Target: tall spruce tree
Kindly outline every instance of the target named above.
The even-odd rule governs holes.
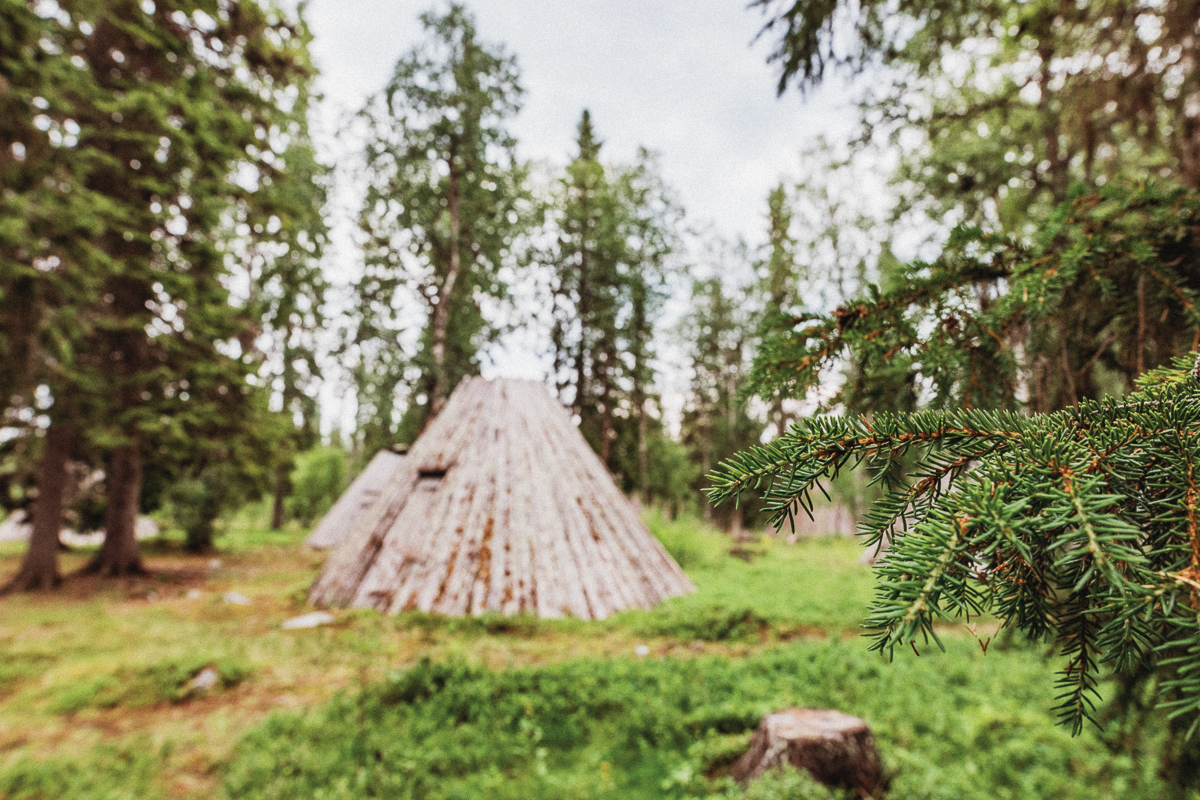
[[[582,432],[613,473],[621,477],[627,490],[640,492],[648,500],[650,481],[650,441],[657,424],[653,418],[653,334],[665,300],[682,212],[662,180],[653,154],[641,148],[633,165],[614,169],[600,162],[601,141],[596,137],[589,111],[583,111],[578,129],[577,153],[560,184],[551,223],[557,235],[556,245],[546,257],[553,269],[551,314],[552,376],[561,397],[579,418]]]
[[[425,317],[417,353],[410,360],[420,373],[411,388],[402,439],[415,435],[429,414],[437,415],[459,380],[478,371],[478,350],[495,333],[481,309],[481,296],[504,297],[505,287],[499,276],[527,214],[525,171],[515,156],[515,141],[505,126],[518,109],[521,95],[516,60],[500,46],[479,41],[473,18],[461,4],[451,4],[444,13],[427,12],[420,17],[427,38],[399,60],[389,85],[362,111],[370,136],[365,153],[368,187],[359,222],[365,235],[365,274],[356,286],[357,301],[351,344],[360,357],[357,367],[360,401],[389,417],[408,372],[399,353],[379,352],[398,346],[415,313]]]
[[[801,293],[803,276],[796,257],[797,243],[792,229],[793,213],[786,188],[781,182],[770,191],[768,198],[768,211],[767,254],[760,268],[761,289],[766,305],[764,312],[764,322],[767,326],[778,317],[795,313],[803,303]],[[790,416],[785,409],[784,397],[777,391],[771,399],[770,419],[775,426],[777,437],[786,431]]]
[[[289,492],[294,453],[313,447],[320,439],[320,412],[317,395],[322,376],[320,336],[326,324],[324,305],[328,284],[321,266],[329,231],[324,219],[326,167],[317,160],[307,132],[307,120],[296,120],[298,139],[283,152],[282,204],[273,217],[280,220],[277,247],[285,250],[274,257],[259,278],[266,290],[259,300],[267,303],[262,319],[267,338],[268,384],[278,401],[279,409],[289,426],[287,458],[279,458],[274,475],[272,528],[279,528],[284,520],[284,501]]]
[[[49,55],[47,69],[13,72],[14,83],[35,123],[8,152],[38,153],[57,147],[61,176],[48,193],[30,185],[9,208],[28,219],[62,213],[60,197],[74,196],[88,203],[73,234],[64,222],[45,256],[16,229],[14,277],[61,273],[80,285],[34,319],[25,342],[58,342],[38,360],[54,369],[37,375],[37,383],[53,401],[48,443],[54,443],[58,424],[104,458],[107,496],[106,540],[91,568],[110,575],[141,569],[134,533],[146,458],[171,457],[169,442],[228,441],[240,424],[249,424],[254,392],[246,377],[254,365],[230,350],[250,320],[229,302],[227,264],[217,234],[237,200],[250,198],[270,167],[263,155],[266,139],[292,77],[303,71],[302,44],[287,21],[251,2],[201,2],[92,4],[64,2],[51,9],[37,47]],[[46,447],[34,525],[48,534],[33,543],[14,589],[54,582],[56,565],[41,556],[62,516],[52,499],[61,496],[66,447]],[[38,292],[64,281],[37,277]],[[240,168],[241,184],[229,179]]]
[[[551,261],[555,267],[552,342],[554,349],[554,376],[561,394],[569,391],[571,408],[579,418],[581,430],[607,465],[614,432],[613,425],[619,350],[618,316],[621,307],[619,268],[624,256],[624,243],[621,237],[621,205],[607,170],[598,159],[602,144],[596,137],[588,110],[583,111],[578,128],[578,155],[567,168],[558,203],[558,244]]]
[[[87,75],[72,62],[73,52],[63,49],[62,35],[67,24],[58,16],[40,16],[30,4],[14,2],[0,5],[0,184],[5,188],[0,194],[0,354],[5,365],[0,381],[7,432],[9,448],[24,440],[32,445],[22,449],[29,456],[40,453],[31,512],[33,531],[30,546],[18,574],[7,584],[9,589],[48,588],[58,583],[58,540],[68,461],[78,437],[81,419],[89,415],[87,397],[78,393],[52,394],[42,387],[61,387],[70,381],[75,350],[86,340],[89,330],[81,310],[94,302],[106,268],[92,238],[105,224],[106,208],[82,181],[77,146],[81,129],[73,109],[73,97],[90,89]],[[28,502],[23,496],[10,496],[4,500]]]
[[[272,404],[284,418],[282,428],[287,432],[274,460],[272,528],[282,526],[295,453],[313,447],[319,440],[320,417],[316,394],[321,380],[321,335],[327,322],[324,307],[328,285],[321,262],[330,236],[325,216],[330,169],[318,160],[310,131],[311,83],[316,71],[310,69],[292,84],[296,97],[289,110],[270,130],[271,148],[275,155],[274,169],[255,194],[254,204],[240,204],[238,223],[246,233],[234,241],[249,285],[247,311],[255,323],[245,334],[246,347],[261,352],[263,363],[259,376],[272,394]],[[306,46],[312,36],[302,19],[295,30]]]
[[[682,440],[701,467],[694,489],[698,491],[710,487],[710,472],[717,464],[759,441],[765,426],[749,415],[742,389],[748,375],[759,322],[752,285],[737,283],[737,275],[749,273],[751,257],[744,243],[734,245],[714,238],[707,245],[714,275],[694,282],[692,287],[690,311],[681,324],[682,337],[689,347],[688,357],[691,382],[682,417]],[[743,528],[745,502],[719,511],[722,524],[736,533]],[[713,519],[713,506],[705,503],[702,508],[705,519]]]
[[[653,154],[642,147],[634,164],[621,172],[617,182],[618,195],[625,210],[622,227],[625,255],[620,273],[624,283],[627,308],[621,328],[624,375],[628,401],[625,416],[632,419],[635,446],[624,460],[637,466],[616,470],[637,479],[629,482],[639,492],[644,502],[652,500],[651,459],[652,437],[662,437],[661,420],[653,415],[651,407],[657,400],[652,391],[655,378],[653,363],[656,327],[668,296],[668,284],[676,269],[673,258],[680,247],[679,229],[684,212],[664,182]]]

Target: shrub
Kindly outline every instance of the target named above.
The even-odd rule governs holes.
[[[335,502],[345,489],[347,473],[347,459],[344,450],[334,447],[318,447],[298,455],[297,462],[291,478],[292,490],[288,500],[288,508],[290,516],[305,525],[310,525]]]
[[[719,563],[725,557],[729,542],[728,537],[694,518],[685,516],[670,520],[660,511],[649,512],[647,519],[649,529],[671,556],[683,569],[690,570]]]
[[[178,481],[166,491],[167,513],[178,527],[185,532],[187,549],[194,552],[202,552],[210,549],[213,541],[216,521],[223,513],[241,504],[245,499],[244,488],[235,470],[224,465],[213,465],[203,470],[198,476]]]

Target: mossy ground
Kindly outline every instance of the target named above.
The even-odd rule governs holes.
[[[1101,754],[1094,733],[1072,741],[1049,723],[1050,677],[1055,665],[1029,649],[983,654],[969,630],[947,629],[950,653],[884,664],[856,637],[873,582],[854,539],[762,542],[748,561],[729,556],[729,539],[691,519],[671,522],[651,513],[650,526],[687,570],[699,591],[646,612],[627,613],[599,623],[490,617],[454,620],[412,614],[388,619],[372,612],[338,612],[336,624],[316,629],[284,631],[281,622],[306,611],[305,592],[324,558],[301,547],[305,530],[266,531],[263,508],[251,506],[228,523],[215,554],[190,556],[171,535],[146,546],[147,576],[114,582],[71,576],[58,592],[0,598],[0,798],[200,797],[244,795],[256,779],[254,759],[271,750],[262,737],[296,735],[317,746],[309,728],[362,691],[369,697],[422,661],[463,665],[463,681],[504,687],[542,673],[566,680],[578,672],[608,686],[620,674],[649,685],[678,670],[741,688],[722,703],[742,704],[746,720],[782,702],[833,702],[875,720],[886,755],[913,786],[970,781],[961,768],[945,772],[946,742],[995,738],[982,762],[994,774],[993,750],[1051,742],[1049,764],[1073,763],[1112,792],[1135,778],[1131,764],[1101,777]],[[575,749],[530,751],[530,761],[467,767],[458,784],[467,793],[499,780],[546,797],[569,783],[571,796],[589,796],[584,773],[602,762],[629,797],[699,792],[694,776],[676,781],[669,776],[699,768],[708,731],[680,721],[663,753],[638,761],[645,745],[610,753],[604,731],[587,729]],[[846,663],[847,671],[802,692],[797,681],[816,659],[827,665]],[[208,666],[217,672],[216,686],[204,693],[188,687],[195,674]],[[0,574],[16,570],[20,548],[0,549]],[[89,554],[72,552],[63,558],[66,572],[79,568]],[[229,591],[251,598],[248,606],[224,602]],[[616,708],[630,698],[596,700],[603,708]],[[802,664],[791,677],[779,664]]]

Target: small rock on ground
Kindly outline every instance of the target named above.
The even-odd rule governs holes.
[[[230,604],[246,606],[251,604],[251,599],[243,594],[233,591],[224,594],[223,599],[224,602]]]
[[[192,691],[205,692],[215,687],[219,680],[219,672],[213,667],[209,666],[200,671],[191,681],[188,685],[188,689]]]
[[[332,623],[336,620],[333,614],[322,611],[318,611],[292,618],[283,622],[281,627],[286,630],[313,628]]]

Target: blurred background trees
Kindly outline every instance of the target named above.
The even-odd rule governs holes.
[[[672,274],[678,269],[679,228],[682,211],[659,175],[655,157],[643,148],[632,165],[612,167],[599,161],[602,143],[597,137],[588,111],[584,110],[578,128],[577,153],[555,190],[548,212],[547,231],[556,240],[544,257],[551,270],[549,307],[552,378],[559,396],[579,420],[581,431],[625,489],[648,502],[655,493],[649,460],[653,439],[663,437],[661,421],[654,415],[654,342]]]
[[[58,581],[54,560],[67,460],[81,459],[105,470],[105,542],[91,567],[108,575],[140,570],[134,527],[139,510],[158,499],[143,492],[148,468],[157,486],[165,476],[193,470],[207,458],[241,471],[245,484],[254,486],[276,451],[258,417],[267,410],[256,398],[257,361],[250,349],[259,319],[249,296],[239,296],[229,279],[235,268],[228,240],[270,225],[266,187],[293,180],[277,160],[294,138],[286,124],[299,96],[295,86],[310,73],[303,27],[253,3],[121,3],[102,7],[68,2],[44,9],[6,3],[17,40],[4,49],[9,123],[3,131],[5,186],[25,190],[6,192],[3,290],[9,364],[23,364],[6,399],[13,437],[42,440],[42,463],[32,489],[35,538],[14,587],[45,586]],[[294,186],[310,191],[299,175]]]
[[[1194,347],[1198,324],[1188,209],[1198,173],[1193,3],[908,2],[903,4],[756,2],[784,92],[842,79],[859,105],[854,141],[816,143],[762,201],[759,230],[746,242],[725,242],[685,216],[655,153],[642,149],[624,162],[608,157],[601,121],[584,111],[560,166],[523,164],[511,128],[523,94],[517,57],[485,36],[466,7],[450,2],[421,15],[423,40],[398,60],[390,81],[345,128],[362,137],[358,226],[362,272],[340,287],[327,274],[333,170],[317,156],[309,123],[317,98],[304,21],[249,0],[172,2],[107,5],[5,3],[0,31],[0,256],[0,347],[5,404],[0,469],[4,506],[31,512],[35,543],[15,587],[53,585],[60,521],[109,531],[94,568],[113,574],[138,569],[135,516],[161,507],[197,550],[211,547],[223,514],[249,499],[271,494],[273,525],[312,519],[377,448],[411,441],[462,377],[483,371],[505,332],[532,331],[547,379],[623,489],[645,502],[700,513],[733,530],[762,525],[757,503],[715,512],[703,497],[709,467],[819,408],[875,412],[965,406],[1047,411],[1129,390],[1137,376]],[[347,387],[353,422],[342,435],[317,402],[322,385]],[[1029,300],[1010,291],[1040,280]]]

